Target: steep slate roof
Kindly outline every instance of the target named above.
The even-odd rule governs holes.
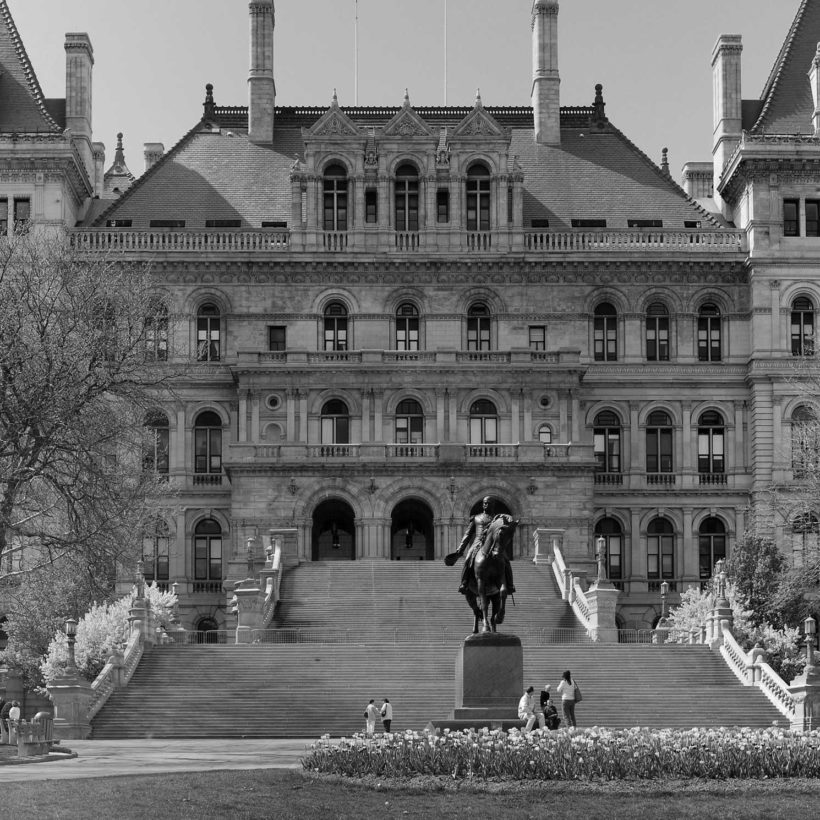
[[[260,228],[263,221],[292,221],[290,171],[295,160],[304,158],[303,128],[311,127],[327,109],[276,109],[274,145],[256,145],[247,139],[247,110],[230,107],[223,116],[215,110],[221,129],[202,121],[107,210],[96,214],[95,226],[105,226],[108,219],[131,219],[133,229],[147,229],[151,220],[185,220],[186,229],[204,228],[206,219],[239,219],[243,228]],[[714,227],[718,224],[618,130],[609,125],[600,130],[585,126],[574,108],[567,116],[560,148],[535,144],[531,108],[486,108],[487,112],[511,135],[510,157],[517,155],[524,174],[524,226],[529,227],[531,218],[549,219],[550,228],[570,227],[572,219],[606,219],[608,228],[626,228],[628,219],[656,219],[669,229],[683,229],[687,220]],[[474,109],[470,108],[428,108],[416,110],[434,132],[446,126],[450,132]],[[358,125],[382,129],[401,108],[343,108],[344,113]]]
[[[0,0],[0,133],[61,132],[64,126],[64,101],[45,99],[5,0]],[[55,121],[55,114],[58,118],[62,110],[62,125]]]
[[[820,0],[802,0],[789,32],[777,58],[761,95],[762,108],[756,121],[750,130],[754,133],[785,134],[813,134],[812,121],[814,106],[808,75],[820,38]]]

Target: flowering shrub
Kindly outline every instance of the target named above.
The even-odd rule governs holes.
[[[129,636],[129,616],[135,593],[112,602],[94,605],[78,622],[75,649],[75,660],[80,673],[87,679],[93,681],[104,667],[110,654],[114,651],[123,651]],[[68,639],[62,630],[58,630],[50,643],[48,652],[40,667],[47,685],[64,674],[68,663]],[[172,593],[162,593],[154,583],[145,587],[144,597],[156,614],[160,625],[168,627],[176,598]]]
[[[820,731],[800,734],[777,728],[761,730],[723,727],[714,729],[662,730],[641,729],[613,730],[597,728],[573,731],[536,730],[529,733],[484,729],[429,735],[410,731],[371,738],[359,735],[336,742],[325,736],[313,744],[301,762],[305,770],[353,777],[374,776],[401,778],[422,775],[508,780],[645,779],[819,777],[820,773]]]

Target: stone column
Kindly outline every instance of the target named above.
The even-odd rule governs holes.
[[[591,627],[595,629],[595,641],[602,643],[618,643],[617,625],[615,617],[618,599],[620,592],[607,580],[595,581],[586,594],[586,599],[590,610],[591,620]]]
[[[231,602],[237,618],[236,637],[236,643],[252,643],[252,630],[262,628],[262,623],[264,603],[264,592],[255,585],[247,587],[237,586],[234,590],[234,596]]]
[[[91,728],[88,711],[94,695],[90,682],[81,677],[76,669],[55,681],[48,688],[49,695],[54,705],[55,713],[53,730],[55,739],[63,740],[74,739],[86,739],[90,736]]]

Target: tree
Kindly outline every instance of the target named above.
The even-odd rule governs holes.
[[[757,627],[770,617],[770,602],[779,585],[787,563],[787,559],[778,548],[773,539],[759,535],[752,531],[747,531],[734,547],[726,565],[726,573],[732,581],[749,612],[749,617]]]
[[[149,267],[109,257],[84,256],[72,249],[67,239],[21,236],[0,241],[0,585],[71,557],[83,565],[113,571],[117,564],[133,566],[140,552],[142,526],[151,512],[147,501],[159,490],[157,472],[143,469],[141,455],[146,439],[145,417],[164,395],[174,374],[169,363],[167,312],[157,300]]]

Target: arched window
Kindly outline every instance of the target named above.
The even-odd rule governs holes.
[[[487,305],[483,303],[475,303],[468,309],[467,334],[467,351],[487,351],[491,349],[491,314]]]
[[[324,403],[321,414],[321,444],[346,444],[350,442],[350,421],[348,408],[344,400],[334,399]]]
[[[323,228],[327,231],[348,231],[348,185],[347,172],[341,164],[332,164],[325,169],[323,181]]]
[[[418,444],[423,442],[423,432],[424,420],[422,407],[418,401],[411,399],[406,399],[398,403],[395,416],[395,443],[400,444]]]
[[[410,303],[404,303],[398,308],[396,316],[396,350],[403,351],[415,351],[419,350],[419,316],[416,307]]]
[[[145,356],[148,361],[168,361],[168,315],[167,308],[164,303],[156,302],[150,306],[150,311],[145,320]]]
[[[170,537],[168,524],[159,519],[152,528],[144,533],[143,540],[143,573],[145,578],[149,583],[153,581],[167,581],[169,577],[169,551]]]
[[[221,318],[219,309],[214,303],[207,303],[200,307],[197,314],[197,360],[211,362],[220,361],[221,356],[220,341],[220,330]]]
[[[470,444],[496,444],[498,440],[498,419],[496,407],[491,401],[482,399],[474,402],[470,409]]]
[[[337,301],[327,306],[324,315],[324,351],[348,351],[348,315],[346,307]]]
[[[490,231],[491,223],[490,219],[491,207],[490,173],[485,166],[477,164],[470,167],[467,173],[466,192],[466,230],[471,231]]]
[[[791,336],[791,351],[793,356],[814,356],[814,341],[815,309],[812,301],[804,296],[794,300],[792,305],[790,330]]]
[[[721,475],[725,473],[725,430],[723,417],[717,411],[706,411],[700,415],[698,422],[698,470],[700,474]]]
[[[658,301],[651,304],[647,310],[646,321],[646,355],[647,361],[669,361],[669,317],[667,307]]]
[[[717,362],[722,360],[721,317],[719,309],[715,304],[708,303],[701,306],[698,317],[697,339],[698,351],[698,360],[702,362]]]
[[[807,557],[816,556],[818,548],[818,538],[820,534],[820,523],[816,515],[812,513],[803,513],[793,518],[791,535],[792,547],[792,562],[795,567],[802,567]]]
[[[417,168],[406,162],[397,169],[395,181],[395,230],[400,231],[419,231],[419,180]]]
[[[221,476],[222,468],[222,423],[220,418],[214,411],[206,411],[198,414],[194,423],[194,472],[202,477],[204,483],[210,483],[214,477]]]
[[[648,416],[646,431],[646,470],[647,474],[671,473],[673,469],[673,436],[672,423],[668,414],[663,411],[654,411]]]
[[[619,523],[615,518],[607,517],[600,520],[595,527],[595,542],[600,536],[605,539],[608,579],[619,580],[623,578],[623,534]]]
[[[799,405],[792,414],[791,434],[792,438],[792,470],[795,478],[803,478],[816,474],[820,465],[820,422],[814,409],[805,405]]]
[[[154,472],[160,475],[167,475],[169,471],[169,422],[167,417],[163,412],[155,411],[148,414],[145,419],[145,444],[143,452],[143,469],[147,472]]]
[[[647,578],[652,579],[674,579],[675,567],[675,542],[674,529],[670,521],[665,518],[655,518],[649,525],[647,532]]]
[[[702,522],[699,529],[699,575],[701,580],[711,579],[717,561],[726,558],[726,534],[724,525],[718,518],[710,517]]]
[[[222,580],[222,532],[220,524],[212,519],[204,519],[197,524],[194,531],[194,579],[199,580]]]
[[[605,302],[600,304],[595,308],[593,336],[594,344],[594,361],[617,361],[617,312],[612,304]]]
[[[596,415],[594,422],[594,452],[596,460],[596,471],[602,473],[620,473],[622,468],[621,461],[621,421],[613,411],[602,411]]]
[[[543,423],[538,429],[538,440],[543,444],[552,444],[552,431],[549,425]]]

